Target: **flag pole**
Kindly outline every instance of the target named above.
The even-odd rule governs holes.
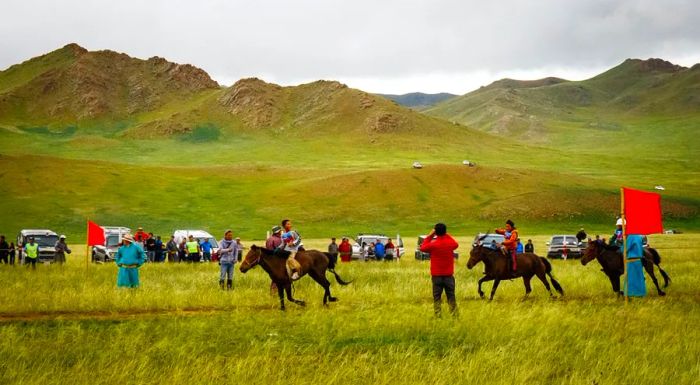
[[[624,274],[623,279],[623,288],[625,300],[626,304],[628,301],[628,276],[627,261],[628,257],[627,242],[626,226],[625,209],[624,188],[621,188],[621,213],[622,225],[623,247],[623,270]]]
[[[86,252],[85,261],[86,273],[89,268],[89,242],[89,224],[90,222],[88,218],[86,221]]]

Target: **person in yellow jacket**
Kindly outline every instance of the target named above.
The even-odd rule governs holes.
[[[38,257],[38,248],[39,248],[38,244],[34,242],[34,238],[29,238],[29,242],[24,246],[25,258],[25,263],[28,267],[31,263],[32,269],[36,270],[36,264]]]
[[[190,234],[187,243],[186,241],[185,248],[187,252],[189,262],[199,263],[201,258],[200,254],[201,248],[199,242]]]

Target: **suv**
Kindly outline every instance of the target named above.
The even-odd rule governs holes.
[[[17,237],[17,241],[16,245],[21,248],[19,252],[21,259],[23,256],[23,246],[28,243],[29,238],[33,238],[38,245],[38,262],[51,262],[54,260],[55,252],[55,246],[59,238],[55,232],[45,229],[24,229],[26,230],[21,230]]]
[[[483,245],[490,245],[495,241],[496,245],[502,243],[505,239],[504,235],[499,234],[495,233],[478,233],[475,237],[472,243],[472,247],[476,247],[480,243]]]
[[[426,253],[421,251],[420,248],[426,237],[426,235],[420,235],[418,238],[415,253],[415,258],[418,260],[430,260],[430,253]],[[454,258],[457,259],[459,258],[459,255],[457,251],[454,251],[453,254]]]
[[[554,235],[549,242],[545,243],[548,247],[547,258],[558,258],[562,259],[573,258],[581,258],[582,254],[582,244],[577,239],[575,235]]]
[[[95,245],[92,249],[92,262],[108,262],[114,260],[116,252],[121,244],[123,236],[132,232],[128,227],[117,227],[103,226],[105,237],[105,243],[102,245]]]
[[[381,243],[386,244],[389,238],[382,234],[357,234],[359,235],[355,238],[355,242],[352,246],[352,259],[362,259],[362,252],[361,247],[364,242],[369,245],[378,241],[383,242]],[[404,255],[405,251],[403,241],[398,233],[394,240],[394,244],[396,248],[395,254],[396,252],[395,258],[399,258]]]
[[[209,233],[203,230],[175,230],[173,233],[175,240],[178,244],[184,239],[188,239],[191,234],[200,244],[205,240],[209,240],[212,246],[212,256],[211,254],[212,261],[217,261],[219,253],[219,248],[218,241]]]

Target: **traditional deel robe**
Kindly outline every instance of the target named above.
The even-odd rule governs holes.
[[[641,235],[627,235],[627,243],[628,253],[627,255],[628,261],[626,266],[627,270],[627,281],[625,284],[625,289],[628,296],[637,297],[644,297],[646,294],[646,289],[643,265],[642,260],[644,251],[643,246],[643,240]]]
[[[140,285],[138,268],[142,266],[146,258],[144,250],[137,243],[129,243],[131,244],[121,246],[118,250],[116,255],[115,262],[119,268],[117,280],[117,287],[123,287],[136,288]]]

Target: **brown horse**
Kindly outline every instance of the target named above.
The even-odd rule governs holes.
[[[286,267],[286,260],[290,252],[270,250],[252,245],[240,266],[240,271],[244,273],[259,264],[268,274],[277,287],[281,306],[281,310],[285,310],[284,293],[286,291],[288,301],[304,306],[306,302],[292,298],[292,282],[288,275]],[[325,271],[330,271],[335,277],[337,282],[342,285],[346,285],[350,283],[343,281],[339,275],[334,271],[334,267],[331,263],[327,254],[316,250],[300,250],[296,255],[296,260],[301,264],[300,276],[308,275],[324,288],[325,291],[323,301],[324,306],[327,306],[327,302],[334,302],[338,300],[330,294],[330,284],[325,275]]]
[[[620,276],[624,275],[623,256],[618,246],[614,246],[608,245],[602,242],[589,242],[580,262],[585,265],[594,259],[597,259],[601,266],[603,271],[608,277],[612,285],[613,291],[619,295],[623,295],[620,285]],[[664,280],[664,289],[668,286],[670,279],[668,275],[660,266],[660,257],[657,251],[652,248],[644,249],[644,257],[642,261],[643,266],[655,285],[660,296],[664,296],[666,294],[660,287],[654,273],[654,264],[658,267]]]
[[[484,247],[480,242],[470,251],[470,258],[467,264],[468,269],[472,269],[478,262],[483,262],[485,266],[485,276],[480,279],[478,283],[478,292],[481,298],[484,298],[484,293],[481,288],[483,282],[494,280],[490,296],[491,301],[494,296],[497,288],[501,280],[508,280],[522,276],[526,292],[526,298],[532,290],[530,284],[531,278],[535,275],[540,279],[551,296],[553,296],[546,276],[548,275],[556,291],[563,295],[563,290],[559,283],[555,280],[551,273],[552,268],[550,263],[544,258],[540,257],[533,253],[523,253],[517,254],[517,269],[514,271],[508,267],[507,258],[500,250],[495,250],[489,247]]]

